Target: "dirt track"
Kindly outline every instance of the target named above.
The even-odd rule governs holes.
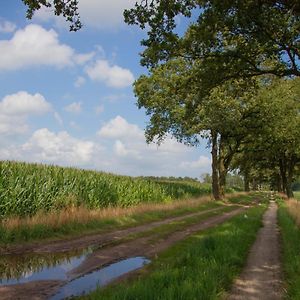
[[[282,299],[283,293],[281,278],[280,253],[279,236],[279,232],[277,228],[277,206],[275,202],[271,202],[270,206],[263,218],[263,226],[258,233],[257,238],[250,251],[246,265],[240,277],[236,280],[228,300],[273,300]]]
[[[121,239],[128,235],[141,232],[152,229],[159,226],[176,221],[180,221],[190,217],[200,216],[209,212],[217,211],[225,207],[223,206],[215,208],[206,210],[189,214],[187,214],[175,217],[170,217],[162,220],[120,230],[115,231],[111,231],[107,233],[101,233],[97,234],[85,235],[79,237],[68,239],[47,242],[41,243],[43,242],[20,245],[13,246],[5,248],[0,248],[0,255],[13,254],[38,253],[60,253],[67,252],[71,251],[75,249],[79,250],[88,247],[96,245],[104,245]]]
[[[108,247],[96,251],[89,255],[85,261],[78,267],[70,272],[69,273],[70,280],[76,278],[100,268],[105,265],[124,258],[134,256],[145,256],[150,258],[188,236],[198,231],[204,230],[215,226],[244,211],[247,208],[239,208],[232,211],[216,216],[210,217],[180,231],[175,231],[166,238],[162,239],[158,239],[151,235],[146,237],[136,239],[132,241],[123,243],[116,246]],[[35,300],[46,299],[59,289],[60,286],[67,282],[50,280],[52,281],[43,281],[23,284],[12,286],[4,286],[0,287],[0,299],[5,300],[20,299],[25,300],[33,299]],[[170,222],[171,219],[160,221],[160,225]],[[188,217],[185,215],[174,219],[178,220]],[[51,251],[51,244],[48,245],[47,251]],[[200,213],[203,214],[212,210],[207,210]],[[188,216],[196,215],[198,214],[191,214]],[[80,241],[80,245],[85,244]],[[120,231],[119,234],[125,231]],[[69,244],[70,240],[66,242]],[[124,237],[124,232],[122,236]]]

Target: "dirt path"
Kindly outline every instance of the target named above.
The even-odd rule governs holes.
[[[71,251],[75,249],[79,250],[85,248],[96,245],[98,246],[102,246],[121,239],[130,234],[138,233],[158,227],[162,225],[177,221],[180,221],[190,217],[200,216],[207,213],[217,211],[224,208],[224,205],[216,208],[204,210],[199,212],[181,215],[176,217],[170,217],[162,220],[144,224],[133,227],[130,227],[126,229],[112,231],[105,233],[101,233],[89,235],[84,235],[76,238],[68,239],[47,242],[43,242],[22,245],[10,246],[6,248],[0,248],[0,255],[13,254],[38,253],[60,253],[67,252]]]
[[[196,224],[190,226],[180,231],[176,231],[170,234],[165,238],[159,239],[155,238],[155,235],[136,239],[132,241],[123,243],[118,245],[98,250],[89,255],[83,263],[78,267],[69,272],[69,280],[71,280],[93,271],[113,262],[127,257],[138,256],[145,256],[150,258],[154,256],[179,241],[196,232],[213,227],[222,223],[236,215],[241,213],[247,209],[245,208],[238,208],[220,215],[207,218]],[[37,282],[12,286],[4,286],[0,287],[0,299],[5,300],[18,299],[27,300],[31,299],[40,300],[49,298],[54,292],[58,290],[61,285],[68,282],[56,281],[49,281]]]
[[[277,228],[277,207],[276,203],[272,201],[269,208],[263,218],[263,226],[258,233],[257,238],[250,251],[247,261],[247,263],[240,277],[234,283],[231,294],[227,299],[230,300],[273,300],[282,299],[283,293],[281,278],[280,253],[279,236],[279,232]]]

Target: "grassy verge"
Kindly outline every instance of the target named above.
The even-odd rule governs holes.
[[[247,218],[242,214],[233,218],[229,221],[212,229],[193,235],[165,251],[141,272],[139,277],[117,285],[111,285],[104,289],[100,289],[81,299],[139,299],[144,300],[151,299],[218,299],[225,291],[229,289],[233,280],[239,273],[244,264],[247,254],[249,248],[255,239],[257,230],[261,225],[261,218],[266,206],[262,206],[249,209],[247,212]]]
[[[235,204],[240,204],[245,205],[261,203],[268,203],[270,198],[269,199],[270,193],[268,192],[252,192],[248,193],[242,192],[241,193],[237,193],[233,195],[228,198],[228,201]]]
[[[36,221],[33,219],[13,219],[0,223],[0,244],[4,245],[23,242],[71,237],[97,232],[106,232],[112,230],[120,229],[156,221],[169,217],[173,217],[204,210],[221,206],[223,204],[216,202],[212,202],[209,197],[205,197],[197,199],[177,201],[173,203],[163,204],[145,204],[131,208],[116,208],[94,211],[90,210],[76,211],[69,210],[64,212],[59,212],[55,214],[43,215]],[[73,217],[68,219],[68,215]]]
[[[296,223],[294,219],[289,212],[286,203],[282,201],[279,201],[278,219],[281,232],[282,240],[282,258],[284,275],[287,295],[286,298],[289,299],[300,299],[300,253],[299,249],[300,241],[300,230]]]

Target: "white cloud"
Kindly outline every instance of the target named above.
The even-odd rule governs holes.
[[[3,98],[0,103],[0,133],[8,135],[15,134],[21,134],[26,132],[29,127],[27,123],[28,117],[32,115],[39,115],[44,114],[52,110],[50,103],[46,101],[42,95],[38,93],[34,94],[30,94],[24,91],[19,92],[14,94],[8,95]]]
[[[82,111],[82,102],[74,102],[64,108],[67,112],[78,114]]]
[[[41,94],[37,93],[32,95],[24,91],[21,91],[15,94],[5,96],[0,103],[0,113],[7,115],[17,115],[38,114],[42,114],[51,110],[51,106],[45,99]]]
[[[112,151],[105,153],[105,161],[110,163],[104,167],[109,171],[119,173],[135,175],[178,176],[189,176],[196,177],[205,172],[209,172],[210,168],[210,164],[198,164],[198,169],[193,161],[193,148],[184,145],[167,136],[163,143],[159,146],[155,144],[146,144],[143,130],[135,124],[131,124],[121,116],[117,116],[109,121],[101,127],[97,134],[101,137],[101,143],[112,143]],[[188,168],[187,163],[190,163],[195,168]],[[181,164],[183,160],[186,164]],[[96,165],[100,165],[99,161]]]
[[[133,7],[135,3],[135,0],[115,0],[111,1],[97,0],[83,0],[79,2],[79,11],[82,23],[84,24],[83,30],[87,27],[91,27],[104,30],[112,30],[120,28],[122,26],[126,26],[124,23],[123,13],[124,9]],[[68,28],[68,24],[64,21],[62,17],[54,16],[52,9],[43,8],[36,12],[34,18],[38,21],[45,22],[54,21],[54,24],[58,27]]]
[[[76,54],[74,57],[75,62],[80,65],[82,65],[86,63],[92,59],[95,55],[95,52],[89,52],[91,53],[80,54]]]
[[[82,86],[86,81],[86,79],[84,77],[80,76],[78,78],[77,76],[76,82],[75,80],[74,86],[78,88]]]
[[[86,62],[92,58],[94,53],[80,54],[75,53],[74,49],[67,45],[60,43],[57,33],[53,29],[47,30],[38,25],[32,24],[15,32],[12,38],[8,40],[0,40],[0,71],[7,70],[15,70],[27,67],[38,66],[54,66],[60,68],[77,64],[81,64]]]
[[[105,60],[97,60],[94,65],[92,65],[86,68],[86,72],[91,79],[97,81],[104,82],[107,86],[117,88],[123,88],[132,85],[133,81],[134,81],[134,77],[130,70],[121,67],[116,65],[111,65]]]
[[[114,152],[117,156],[122,157],[128,157],[129,155],[131,156],[133,155],[136,159],[139,155],[139,152],[133,149],[128,149],[125,145],[124,143],[119,140],[117,140],[114,144]]]
[[[91,141],[85,141],[71,137],[68,133],[64,131],[56,133],[52,132],[46,128],[42,128],[34,132],[28,142],[22,145],[21,150],[25,157],[31,157],[32,161],[36,161],[67,164],[74,165],[79,165],[84,164],[90,162],[93,156],[96,149],[95,144]]]
[[[97,134],[101,137],[103,137],[113,139],[122,139],[122,140],[130,138],[137,138],[139,139],[144,137],[143,132],[137,125],[128,123],[125,119],[120,116],[118,116],[113,119],[112,119],[100,128],[100,129]]]
[[[12,23],[12,22],[1,19],[0,20],[0,33],[10,33],[15,31],[16,29],[16,24]]]
[[[110,29],[117,28],[123,25],[124,23],[123,13],[124,9],[133,7],[136,1],[134,0],[116,0],[112,1],[94,0],[85,0],[83,1],[79,1],[79,9],[83,24],[101,29]]]
[[[209,157],[205,156],[201,155],[198,160],[194,161],[185,161],[180,163],[180,167],[186,169],[191,169],[189,168],[196,169],[200,169],[207,168],[211,165],[211,161]]]

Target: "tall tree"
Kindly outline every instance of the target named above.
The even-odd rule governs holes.
[[[148,142],[154,141],[161,142],[167,135],[171,135],[181,142],[191,145],[198,145],[201,137],[207,138],[211,147],[212,159],[212,187],[214,198],[219,199],[224,198],[226,177],[233,157],[250,132],[259,128],[262,118],[257,118],[259,111],[257,103],[252,100],[257,88],[255,81],[231,80],[218,87],[214,88],[211,92],[205,95],[202,88],[203,84],[199,82],[196,75],[199,68],[198,62],[180,58],[168,61],[168,62],[152,69],[149,76],[143,75],[135,82],[135,93],[138,99],[138,107],[146,109],[146,114],[150,116],[150,120],[146,130],[146,137]]]

